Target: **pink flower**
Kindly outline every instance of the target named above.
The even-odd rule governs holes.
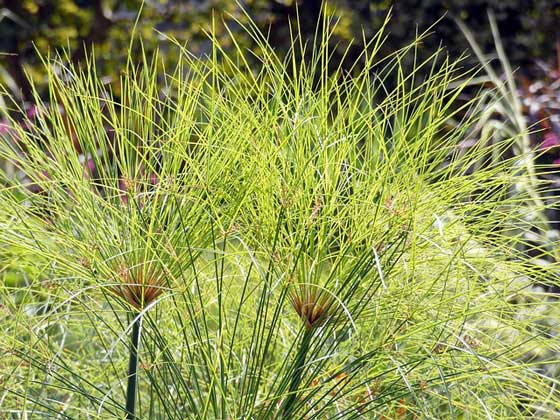
[[[85,163],[84,166],[84,176],[88,177],[91,173],[92,175],[95,169],[95,164],[92,158],[88,158]]]
[[[26,114],[29,119],[33,119],[34,118],[39,114],[39,110],[37,106],[33,104],[26,108]]]
[[[540,146],[540,150],[547,150],[551,148],[556,147],[560,145],[560,137],[555,133],[551,131],[549,131],[544,134],[544,140]]]
[[[92,158],[89,158],[87,161],[87,166],[91,173],[92,172],[95,170],[95,164]]]
[[[0,135],[3,134],[5,134],[9,132],[11,127],[10,126],[10,125],[4,122],[3,121],[5,120],[1,120],[0,123]]]

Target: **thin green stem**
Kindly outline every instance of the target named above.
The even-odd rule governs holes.
[[[129,361],[128,376],[126,398],[126,414],[125,419],[130,420],[135,420],[135,412],[138,368],[138,353],[141,335],[141,326],[142,318],[140,317],[136,318],[136,314],[132,313],[133,319],[131,342]]]

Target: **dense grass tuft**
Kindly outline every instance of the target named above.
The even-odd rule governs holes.
[[[293,51],[281,60],[254,27],[244,28],[259,43],[259,51],[225,53],[216,41],[209,59],[196,58],[184,47],[168,39],[179,60],[175,70],[164,69],[158,56],[130,58],[117,89],[108,88],[97,74],[93,61],[79,70],[62,59],[46,60],[50,98],[37,100],[38,116],[22,125],[17,114],[0,147],[0,157],[16,165],[16,177],[3,173],[0,193],[1,255],[3,262],[1,365],[0,411],[10,418],[104,419],[117,418],[174,419],[530,418],[555,418],[560,407],[557,390],[558,302],[533,284],[555,282],[552,268],[536,269],[516,249],[523,236],[518,232],[532,228],[522,205],[539,186],[516,188],[530,176],[505,154],[517,139],[463,146],[478,129],[477,99],[462,104],[459,99],[473,76],[438,52],[407,75],[399,64],[404,56],[416,54],[417,42],[387,57],[378,57],[384,29],[370,42],[350,74],[332,68],[327,40],[335,23],[326,21],[313,45],[305,45],[294,35]],[[129,356],[134,382],[125,399]]]

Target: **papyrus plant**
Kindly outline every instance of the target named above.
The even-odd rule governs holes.
[[[399,64],[404,54],[414,54],[420,40],[388,57],[378,56],[383,27],[352,67],[329,62],[329,35],[337,27],[326,18],[315,42],[305,43],[294,33],[293,50],[283,59],[252,25],[244,29],[259,44],[259,50],[244,52],[233,37],[229,53],[213,37],[210,57],[194,57],[187,48],[168,39],[164,47],[179,60],[176,69],[164,69],[157,56],[131,57],[110,88],[96,71],[93,58],[79,69],[61,59],[45,60],[50,97],[36,99],[39,114],[25,126],[14,119],[0,146],[0,155],[18,167],[15,178],[3,173],[0,194],[1,252],[7,268],[25,279],[2,289],[2,350],[0,410],[13,418],[261,419],[444,418],[553,418],[558,409],[554,358],[541,363],[540,355],[558,351],[557,301],[528,287],[551,273],[531,270],[512,246],[518,241],[510,226],[519,227],[517,205],[528,197],[512,188],[521,178],[507,159],[493,161],[472,173],[470,166],[489,153],[507,150],[506,143],[478,145],[457,153],[477,116],[465,112],[474,102],[460,102],[470,75],[440,51],[408,73]],[[126,365],[132,352],[134,385],[135,407],[126,404]],[[142,321],[142,342],[125,338]],[[447,121],[471,115],[451,130]],[[13,269],[18,260],[26,270]]]

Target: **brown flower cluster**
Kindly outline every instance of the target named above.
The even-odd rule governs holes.
[[[165,291],[165,277],[163,273],[152,265],[146,264],[139,264],[129,267],[121,264],[116,271],[116,279],[119,284],[114,287],[114,292],[133,307],[139,310],[144,308],[158,298]]]
[[[328,318],[331,312],[332,303],[332,299],[325,290],[316,285],[301,285],[299,286],[294,286],[289,293],[289,299],[292,306],[308,330],[321,326]]]

